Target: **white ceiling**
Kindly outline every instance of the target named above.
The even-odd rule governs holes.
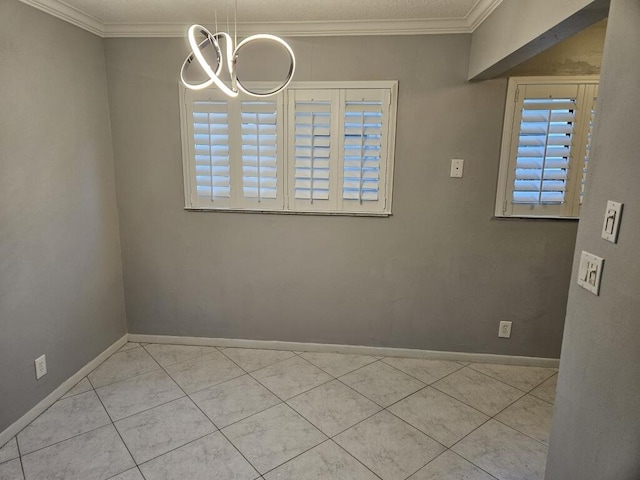
[[[290,36],[327,35],[418,34],[441,33],[471,33],[503,0],[237,0],[238,33],[245,35],[262,32]],[[217,11],[218,22],[225,30],[228,12],[232,24],[235,0],[21,0],[24,2],[104,37],[137,36],[182,36],[190,24],[198,23],[213,27]]]

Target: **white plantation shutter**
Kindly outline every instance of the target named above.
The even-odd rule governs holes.
[[[266,101],[253,100],[241,101],[242,192],[244,202],[257,202],[260,208],[282,208],[282,175],[281,156],[278,150],[283,147],[279,143],[281,124],[278,120],[282,115],[282,110],[279,106],[277,99]]]
[[[192,99],[191,117],[188,126],[188,137],[190,141],[190,157],[194,160],[191,166],[191,178],[192,182],[191,201],[194,206],[209,206],[214,204],[221,207],[229,207],[231,197],[231,183],[229,135],[229,115],[227,102],[200,95],[200,99]]]
[[[395,114],[397,106],[397,82],[382,81],[378,82],[309,82],[289,85],[288,92],[264,98],[257,98],[242,94],[233,100],[214,88],[195,91],[180,87],[185,198],[185,208],[197,210],[241,210],[252,211],[386,216],[391,214],[391,196],[395,134]]]
[[[385,193],[384,178],[386,178],[388,122],[388,115],[390,99],[388,90],[380,89],[361,90],[351,89],[343,93],[343,138],[342,153],[343,157],[342,174],[342,194],[343,208],[350,210],[381,211],[385,209]]]
[[[337,207],[337,121],[336,114],[338,103],[338,92],[333,90],[294,90],[289,92],[289,104],[290,146],[289,151],[290,171],[290,207],[294,210],[323,211],[335,211]]]
[[[587,145],[587,136],[591,107],[586,111],[585,92],[591,85],[558,81],[547,83],[513,83],[518,79],[511,79],[509,92],[513,94],[512,111],[507,110],[505,117],[505,134],[510,136],[504,138],[501,165],[501,178],[496,210],[496,215],[571,217],[578,217],[580,189],[579,183],[583,177],[583,167]]]

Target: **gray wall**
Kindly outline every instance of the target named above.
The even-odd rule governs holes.
[[[640,3],[636,0],[612,0],[604,54],[592,160],[589,167],[588,190],[579,228],[573,277],[570,290],[554,420],[548,459],[546,480],[638,480],[640,475],[640,263],[637,258],[640,241],[640,175],[638,126],[640,121]],[[605,258],[600,295],[597,297],[575,285],[578,256],[583,249]],[[601,239],[600,234],[607,200],[623,201],[624,207],[618,244],[614,245]]]
[[[1,0],[0,5],[0,371],[0,432],[7,427],[126,332],[118,221],[115,199],[114,170],[108,112],[103,43],[99,38],[15,0]],[[49,374],[36,382],[33,360],[46,353]]]
[[[180,335],[387,346],[470,352],[558,357],[577,225],[573,221],[492,220],[507,80],[467,83],[470,36],[452,36],[305,38],[291,41],[300,63],[295,80],[400,80],[393,216],[389,218],[326,217],[184,211],[178,95],[178,72],[187,50],[185,39],[109,39],[105,41],[110,104],[113,133],[128,320],[130,333]],[[448,178],[450,158],[466,159],[464,179]],[[497,339],[498,321],[513,320],[513,337],[509,340]],[[253,73],[254,80],[268,74],[264,61]]]

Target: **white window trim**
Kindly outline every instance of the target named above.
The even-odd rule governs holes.
[[[369,211],[315,210],[292,210],[290,207],[294,202],[291,196],[291,166],[289,138],[290,118],[289,119],[288,90],[277,96],[283,103],[281,119],[283,144],[279,146],[282,177],[278,179],[284,204],[282,209],[273,208],[221,207],[211,208],[194,205],[191,198],[193,189],[192,182],[193,175],[192,168],[193,163],[190,157],[188,124],[186,120],[188,113],[186,102],[187,89],[179,83],[179,97],[180,105],[185,209],[189,211],[201,211],[251,213],[267,213],[305,215],[370,216],[385,217],[392,215],[392,197],[397,116],[398,86],[398,81],[329,81],[327,82],[292,82],[288,88],[304,90],[353,89],[361,90],[372,89],[388,89],[390,93],[388,111],[389,118],[385,149],[384,182],[381,186],[380,193],[384,195],[384,209],[375,212]],[[269,82],[254,82],[246,85],[251,89],[259,89],[273,87]]]
[[[509,209],[509,204],[512,193],[511,177],[510,173],[513,168],[511,151],[514,146],[515,129],[519,130],[519,126],[514,123],[520,114],[516,108],[518,101],[518,88],[529,85],[569,85],[582,84],[599,86],[599,76],[576,76],[564,77],[546,76],[544,77],[510,77],[508,84],[502,138],[495,211],[495,217],[514,218],[578,219],[580,206],[579,201],[580,194],[581,168],[579,175],[576,166],[576,160],[581,167],[584,163],[587,143],[584,141],[579,144],[575,154],[572,158],[572,172],[569,181],[571,185],[568,190],[569,198],[566,202],[565,212],[559,213],[545,213],[543,207],[538,206],[531,209],[531,213],[513,212]],[[578,129],[576,137],[586,140],[592,110],[588,106],[592,100],[588,95],[584,95],[580,107]]]

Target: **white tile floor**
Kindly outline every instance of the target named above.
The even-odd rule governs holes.
[[[328,480],[493,480],[543,480],[557,374],[555,369],[335,354],[130,343],[103,363],[0,450],[0,480],[88,480],[97,479],[140,480]]]

